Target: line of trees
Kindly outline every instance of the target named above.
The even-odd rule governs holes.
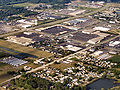
[[[116,2],[116,3],[120,2],[119,0],[88,0],[91,1],[100,1],[111,2]]]
[[[37,77],[33,77],[33,75],[31,74],[26,74],[28,75],[23,74],[21,78],[12,80],[11,79],[10,84],[11,84],[13,85],[9,88],[12,90],[15,90],[19,88],[19,89],[22,88],[26,90],[85,90],[85,88],[83,87],[77,86],[72,87],[74,88],[69,88],[69,87],[64,84],[66,84],[68,80],[66,80],[66,82],[62,84],[60,83],[55,83],[48,81],[48,80]]]
[[[0,7],[0,20],[3,20],[4,19],[8,16],[14,15],[21,14],[26,17],[26,16],[35,15],[38,13],[36,12],[30,11],[26,9],[23,7],[19,7],[7,6],[4,6]]]
[[[7,4],[8,5],[22,3],[26,2],[35,3],[46,3],[59,4],[63,4],[68,3],[72,0],[0,0],[0,5],[6,5]]]
[[[63,8],[65,5],[65,3],[69,3],[71,1],[69,0],[0,0],[0,5],[2,5],[0,8],[0,20],[1,20],[5,19],[5,21],[7,16],[8,16],[21,14],[26,17],[26,16],[35,15],[38,13],[36,12],[30,11],[26,9],[23,7],[14,7],[9,5],[15,4],[28,2],[33,3],[46,3],[54,5],[53,6],[53,8]]]

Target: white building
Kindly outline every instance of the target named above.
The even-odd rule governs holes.
[[[100,55],[103,54],[103,51],[97,51],[95,52],[91,55],[95,56],[95,57]]]
[[[120,41],[115,41],[113,42],[112,40],[110,43],[109,41],[109,46],[115,46],[119,44],[120,44]]]
[[[93,28],[94,30],[105,31],[109,31],[110,29],[111,28],[100,27],[97,27]]]
[[[68,45],[67,47],[66,45],[67,50],[73,51],[77,51],[83,49],[81,47],[77,47],[72,45]]]

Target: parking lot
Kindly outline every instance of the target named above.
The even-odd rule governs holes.
[[[97,24],[99,22],[96,20],[90,19],[85,22],[82,22],[76,25],[76,27],[83,28],[88,27],[86,26],[90,26],[94,24]]]
[[[98,37],[98,35],[94,34],[87,34],[80,32],[76,32],[78,33],[75,33],[71,36],[68,38],[72,39],[84,42],[86,42],[91,39],[94,38]]]
[[[56,27],[52,27],[44,30],[42,32],[54,35],[58,35],[65,34],[65,33],[75,31],[62,26],[54,26]]]

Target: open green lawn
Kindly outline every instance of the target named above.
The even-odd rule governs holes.
[[[51,56],[52,56],[54,55],[45,51],[41,51],[37,49],[29,47],[28,47],[21,45],[10,42],[4,40],[0,40],[0,46],[11,49],[15,51],[22,52],[20,53],[25,53],[36,56],[39,58],[44,57],[42,58],[47,58]],[[8,53],[15,54],[13,52],[7,51]]]
[[[109,59],[108,60],[114,63],[116,63],[118,64],[113,67],[117,69],[115,70],[120,70],[120,55],[116,55],[111,58]]]
[[[120,55],[116,55],[111,58],[109,59],[108,60],[114,63],[120,63]]]
[[[30,3],[21,3],[19,4],[13,4],[14,7],[25,7],[34,6],[36,4]]]

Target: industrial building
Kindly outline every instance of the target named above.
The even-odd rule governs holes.
[[[2,59],[1,62],[9,64],[13,66],[16,66],[17,67],[25,64],[29,61],[24,61],[20,59],[13,57],[10,56],[10,57]]]

